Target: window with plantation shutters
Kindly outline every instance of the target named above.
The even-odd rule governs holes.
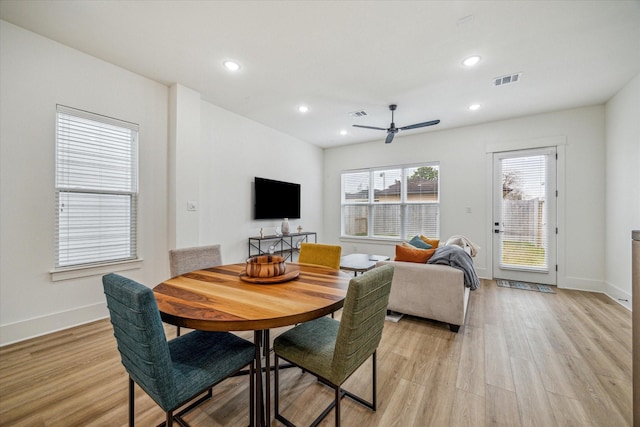
[[[137,163],[138,125],[115,119],[58,105],[56,124],[56,195],[57,203],[56,226],[56,268],[82,266],[137,259],[136,236],[138,177]]]
[[[341,173],[342,191],[341,207],[342,211],[342,236],[382,239],[405,240],[419,234],[437,237],[439,233],[439,191],[438,178],[439,168],[438,164],[422,164],[368,169]]]

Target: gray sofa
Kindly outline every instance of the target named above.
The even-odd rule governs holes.
[[[470,288],[464,285],[464,275],[463,271],[446,265],[430,264],[396,261],[379,261],[376,266],[391,264],[395,267],[388,307],[388,310],[448,323],[451,331],[458,332],[459,328],[464,324],[470,292]]]

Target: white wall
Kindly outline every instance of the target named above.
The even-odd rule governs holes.
[[[168,275],[167,244],[167,87],[7,23],[0,21],[0,241],[0,345],[101,318],[107,315],[100,275],[53,282],[49,272],[54,266],[54,231],[55,205],[54,182],[54,139],[56,104],[61,104],[133,122],[140,125],[139,140],[140,190],[139,207],[139,252],[144,261],[140,269],[126,271],[127,275],[144,283],[156,283]]]
[[[607,151],[608,224],[605,232],[605,109],[601,105],[421,135],[397,137],[391,146],[378,141],[325,151],[200,100],[200,124],[173,130],[199,136],[198,154],[170,151],[168,126],[180,126],[177,111],[172,114],[169,88],[0,20],[0,346],[107,316],[99,275],[53,282],[50,275],[54,260],[54,148],[55,104],[64,104],[140,124],[140,169],[139,246],[143,267],[122,273],[150,286],[168,277],[168,249],[182,237],[194,241],[192,230],[197,230],[198,244],[222,243],[224,262],[241,262],[247,256],[247,237],[257,235],[262,226],[269,235],[280,221],[252,221],[252,179],[256,176],[302,183],[302,219],[290,221],[293,229],[300,224],[308,231],[317,231],[321,242],[340,243],[340,171],[354,168],[440,160],[442,186],[441,235],[464,234],[483,247],[475,263],[483,277],[490,276],[488,200],[486,146],[560,135],[566,137],[566,192],[563,236],[566,241],[560,280],[565,287],[605,291],[605,249],[628,244],[628,229],[638,228],[638,209],[638,77],[606,106],[607,134],[613,144]],[[197,174],[199,208],[186,238],[175,217],[169,217],[170,210],[187,209],[181,201],[194,196],[175,184],[181,180],[181,166],[198,161]],[[630,295],[630,281],[618,274],[627,267],[624,253],[607,253],[607,290]],[[393,255],[393,246],[342,241],[345,253],[360,251]],[[630,199],[619,189],[630,189]],[[168,197],[170,187],[176,196]],[[181,220],[190,221],[189,213]]]
[[[361,252],[377,253],[394,257],[395,243],[368,243],[363,241],[340,239],[340,171],[365,167],[440,161],[441,197],[441,239],[456,234],[465,235],[483,248],[474,261],[479,276],[491,278],[491,197],[489,193],[491,163],[487,154],[487,147],[495,146],[521,148],[528,140],[533,144],[541,138],[558,138],[566,141],[564,148],[565,159],[562,167],[565,171],[563,205],[558,209],[565,214],[559,220],[561,237],[565,245],[560,257],[558,284],[562,287],[600,291],[604,290],[604,165],[605,130],[604,121],[604,106],[593,106],[449,130],[435,131],[424,134],[397,136],[393,143],[388,145],[381,139],[372,142],[325,150],[325,197],[324,201],[325,231],[328,241],[342,245],[344,253]]]
[[[606,136],[607,140],[606,153],[606,236],[605,245],[607,249],[605,254],[606,262],[606,279],[607,293],[617,299],[625,299],[631,301],[632,288],[631,271],[631,230],[640,230],[640,75],[638,75],[622,89],[606,104]],[[630,306],[625,301],[624,306]]]
[[[258,236],[261,227],[267,235],[274,234],[274,228],[281,225],[281,220],[253,220],[253,181],[255,176],[301,184],[301,219],[290,219],[290,228],[293,232],[300,224],[307,231],[318,232],[318,242],[327,241],[323,229],[322,195],[323,191],[323,151],[319,148],[203,101],[201,113],[201,153],[202,164],[200,176],[200,244],[222,244],[223,263],[244,262],[248,255],[247,237]]]
[[[247,255],[247,237],[258,235],[261,227],[270,235],[279,221],[253,221],[252,216],[252,180],[256,176],[300,183],[302,187],[301,220],[291,220],[292,230],[301,225],[308,231],[317,231],[322,241],[322,176],[323,150],[200,100],[200,94],[178,84],[167,87],[0,20],[0,119],[1,125],[0,286],[0,345],[6,344],[106,317],[107,313],[100,276],[116,267],[108,267],[90,276],[52,282],[50,272],[54,266],[54,137],[56,104],[62,104],[140,124],[139,145],[140,184],[139,227],[139,254],[144,260],[140,268],[124,270],[120,273],[151,286],[168,277],[168,250],[172,247],[221,243],[224,262],[243,262]],[[197,201],[198,211],[186,212],[186,200]]]

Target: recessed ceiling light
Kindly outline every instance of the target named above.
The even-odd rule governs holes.
[[[232,71],[237,71],[240,69],[240,65],[236,62],[229,60],[225,61],[224,61],[223,65],[229,70]]]
[[[347,135],[347,131],[343,129],[344,130],[340,130],[340,135]]]
[[[474,66],[480,61],[481,57],[476,55],[475,56],[471,56],[467,58],[462,61],[463,65],[470,67]]]
[[[479,104],[472,104],[468,107],[470,111],[475,111],[479,109],[480,109],[481,105]]]
[[[305,105],[301,105],[297,107],[298,111],[302,113],[305,113],[309,111],[309,108]]]

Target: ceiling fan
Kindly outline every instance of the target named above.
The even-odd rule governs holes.
[[[384,143],[391,143],[393,139],[395,134],[402,130],[407,130],[430,126],[438,124],[441,120],[435,120],[419,123],[398,128],[395,126],[394,119],[394,112],[398,106],[394,104],[388,106],[392,114],[391,124],[389,128],[385,128],[369,126],[357,125],[353,125],[351,126],[362,128],[380,130],[387,130],[387,136]]]

